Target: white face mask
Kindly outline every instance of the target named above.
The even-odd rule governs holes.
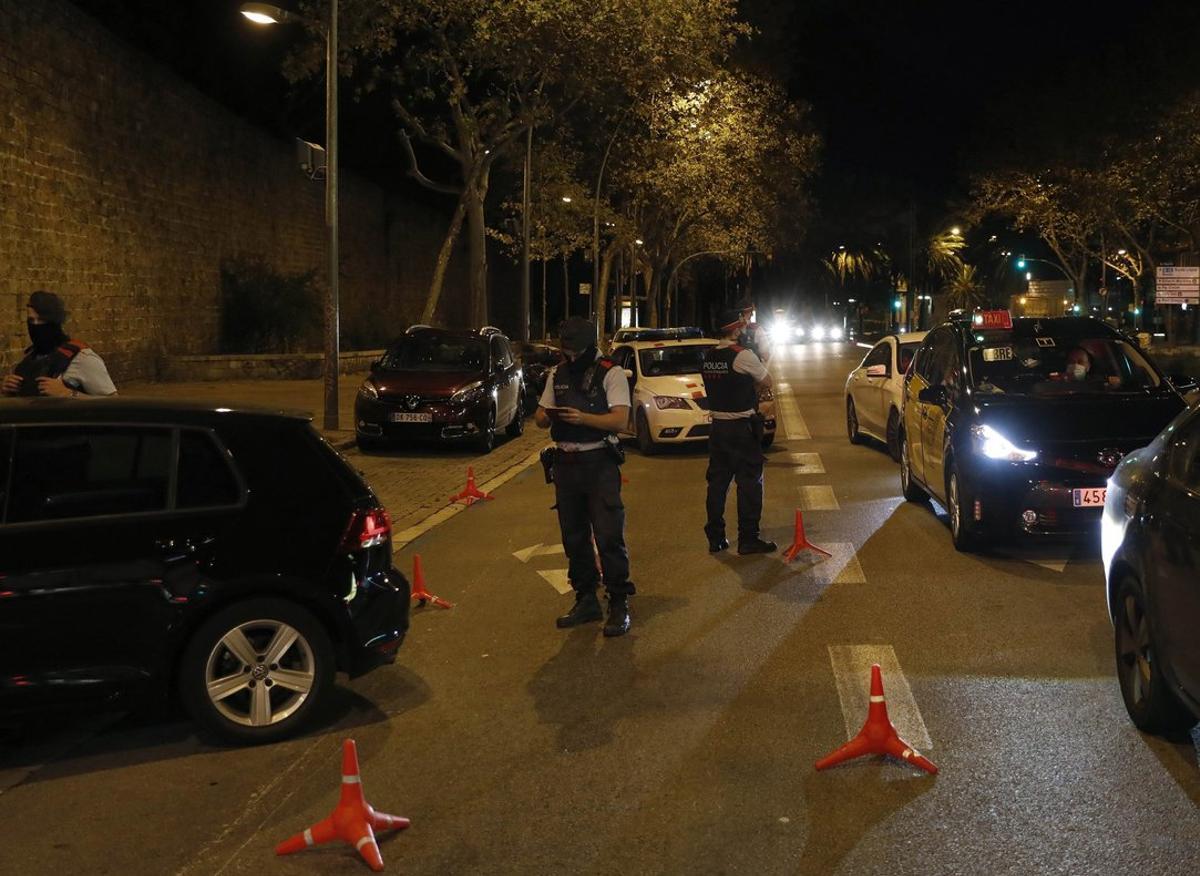
[[[1068,364],[1067,372],[1072,379],[1079,380],[1085,379],[1087,372],[1087,368],[1082,364],[1074,363],[1069,365]]]

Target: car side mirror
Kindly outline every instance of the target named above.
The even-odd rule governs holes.
[[[1176,390],[1182,394],[1187,394],[1200,389],[1200,383],[1196,378],[1180,373],[1173,373],[1167,376],[1168,381]]]
[[[884,378],[888,377],[888,369],[887,365],[881,364],[867,366],[866,373],[867,378]]]
[[[947,399],[945,386],[941,385],[927,387],[921,390],[918,395],[918,400],[921,402],[941,406],[945,404]]]

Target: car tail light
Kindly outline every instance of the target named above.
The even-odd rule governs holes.
[[[354,512],[342,541],[342,550],[357,551],[379,546],[391,539],[392,527],[390,517],[386,509],[379,507],[368,509],[359,509]]]

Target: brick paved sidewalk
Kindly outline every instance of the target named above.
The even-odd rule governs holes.
[[[353,448],[353,403],[363,377],[343,377],[339,385],[340,432],[323,433],[367,479],[391,514],[395,531],[401,532],[446,507],[450,496],[464,488],[468,466],[473,466],[477,484],[482,485],[520,463],[549,442],[548,433],[536,428],[528,418],[524,435],[514,440],[501,437],[492,453],[484,455],[472,448],[456,446],[418,445],[365,454]],[[223,382],[152,383],[146,382],[124,384],[120,388],[122,396],[139,396],[230,405],[248,405],[281,409],[307,411],[314,414],[314,424],[319,427],[323,402],[323,383],[319,380],[247,380]]]

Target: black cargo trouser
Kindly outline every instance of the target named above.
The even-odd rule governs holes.
[[[724,513],[727,493],[731,480],[736,480],[739,543],[751,541],[759,536],[763,499],[763,465],[765,460],[761,444],[762,437],[754,418],[730,420],[713,419],[709,439],[709,465],[707,471],[707,520],[705,531],[710,541],[725,537]]]
[[[560,451],[555,454],[554,473],[557,509],[564,549],[569,561],[569,576],[576,593],[595,591],[602,572],[605,588],[610,597],[631,595],[636,591],[629,579],[629,561],[623,533],[625,512],[621,495],[621,470],[608,451],[602,449],[571,453]]]

